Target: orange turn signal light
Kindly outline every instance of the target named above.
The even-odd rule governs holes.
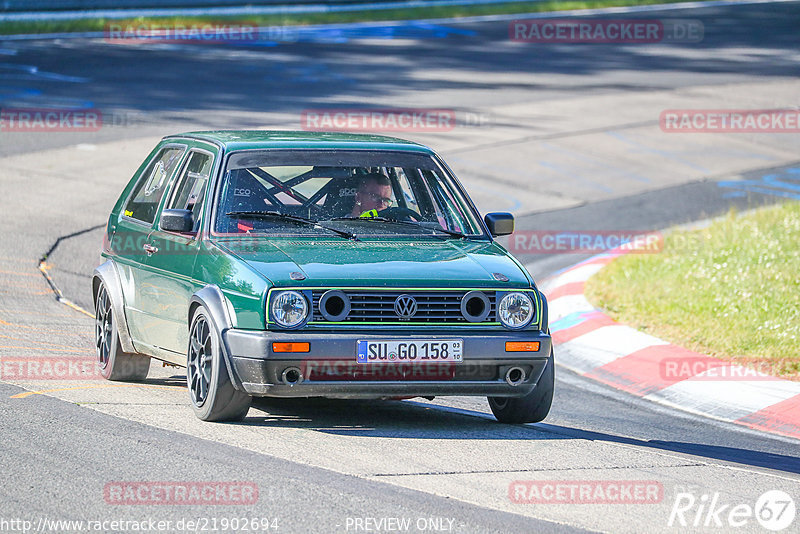
[[[505,352],[535,352],[539,351],[540,347],[540,342],[511,342],[509,341],[505,343]]]
[[[308,353],[310,350],[310,343],[306,342],[272,342],[272,348],[273,352],[278,353]]]

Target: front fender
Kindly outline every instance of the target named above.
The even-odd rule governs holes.
[[[96,301],[99,289],[101,283],[105,286],[111,300],[113,313],[116,321],[119,339],[124,352],[131,353],[136,352],[129,329],[125,313],[124,298],[122,291],[120,278],[113,260],[108,260],[95,269],[92,278],[92,291],[93,303],[96,307]]]

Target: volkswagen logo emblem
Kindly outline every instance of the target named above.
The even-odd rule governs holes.
[[[397,297],[394,303],[394,311],[399,318],[408,320],[414,316],[417,311],[417,301],[410,295],[404,294]]]

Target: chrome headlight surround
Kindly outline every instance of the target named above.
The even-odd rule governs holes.
[[[292,290],[287,290],[283,291],[276,291],[271,295],[270,304],[270,313],[275,322],[279,327],[288,329],[297,328],[301,326],[305,323],[309,316],[310,307],[307,299],[301,292]]]
[[[497,305],[497,316],[503,326],[509,329],[516,330],[522,329],[528,326],[536,316],[536,308],[533,300],[526,292],[508,292],[503,295]]]

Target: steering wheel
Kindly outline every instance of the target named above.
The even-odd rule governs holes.
[[[416,212],[408,208],[402,207],[391,207],[377,212],[378,216],[403,221],[408,221],[419,222],[421,216]]]

